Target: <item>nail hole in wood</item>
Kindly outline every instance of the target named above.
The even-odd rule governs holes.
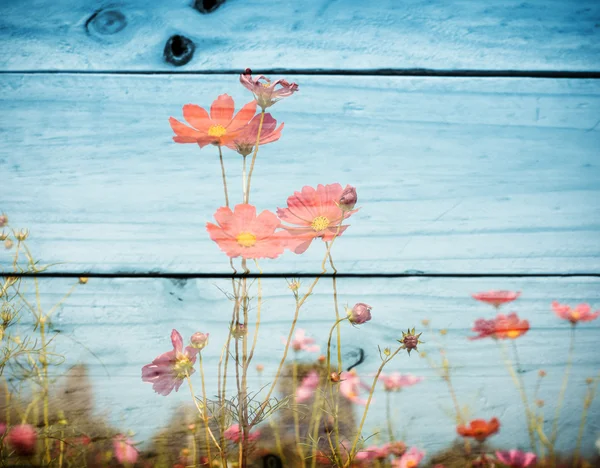
[[[194,7],[195,9],[204,14],[210,13],[216,10],[220,5],[224,3],[225,0],[195,0]]]
[[[169,38],[165,46],[164,53],[164,57],[167,62],[177,66],[181,66],[187,64],[192,59],[195,49],[195,45],[191,40],[184,36],[178,35],[174,35]]]
[[[87,20],[86,25],[87,32],[103,35],[110,35],[115,34],[123,30],[127,24],[127,20],[124,14],[118,10],[112,9],[108,9],[104,10],[98,10]]]

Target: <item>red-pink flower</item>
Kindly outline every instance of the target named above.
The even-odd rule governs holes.
[[[301,192],[296,192],[287,199],[287,208],[277,208],[277,214],[281,220],[294,226],[281,225],[293,236],[289,243],[291,250],[298,254],[303,253],[310,245],[313,239],[320,238],[324,241],[330,241],[344,232],[348,226],[340,223],[358,210],[343,211],[339,205],[339,200],[344,190],[339,183],[324,185],[319,184],[316,189],[308,186],[303,187]]]
[[[177,391],[185,378],[195,372],[194,365],[198,351],[190,346],[183,348],[183,341],[181,336],[177,330],[173,329],[171,335],[171,339],[173,346],[173,350],[162,354],[153,360],[152,363],[147,365],[142,368],[142,380],[153,384],[153,388],[156,393],[166,396],[174,390]]]
[[[378,379],[383,382],[384,388],[387,391],[398,391],[403,388],[411,386],[416,384],[422,381],[424,377],[418,377],[413,375],[407,374],[402,374],[398,372],[395,372],[388,375],[381,373]]]
[[[172,117],[168,120],[176,136],[172,139],[178,143],[196,143],[201,147],[211,144],[218,145],[225,145],[233,140],[244,127],[249,123],[256,113],[256,101],[248,102],[234,117],[234,102],[231,96],[222,93],[212,104],[210,110],[210,117],[205,109],[197,105],[189,104],[183,106],[183,117],[190,125],[189,127]]]
[[[297,352],[303,351],[310,352],[319,352],[320,348],[319,346],[315,344],[316,340],[312,338],[306,336],[306,332],[302,329],[298,329],[295,334],[290,344],[293,350]],[[282,342],[286,343],[286,338],[282,338]]]
[[[357,462],[364,462],[376,460],[382,460],[387,458],[388,454],[387,450],[383,447],[373,445],[363,449],[356,453],[354,460]]]
[[[113,439],[113,448],[115,456],[119,463],[124,464],[132,464],[136,463],[139,454],[138,450],[134,446],[134,442],[129,438],[121,434],[117,434]]]
[[[537,457],[534,453],[528,452],[523,452],[515,449],[508,451],[496,451],[496,456],[499,461],[503,464],[509,467],[514,468],[526,468],[532,465],[537,461]]]
[[[286,247],[289,234],[284,231],[275,232],[280,225],[280,221],[274,213],[265,210],[257,216],[255,206],[247,204],[237,204],[233,211],[228,207],[220,207],[213,216],[219,225],[207,223],[207,230],[211,239],[216,242],[221,250],[230,257],[242,257],[247,259],[270,258],[275,258],[282,254]]]
[[[233,139],[224,144],[229,148],[237,152],[243,156],[247,156],[253,151],[257,138],[260,125],[260,115],[256,115],[247,126],[242,129]],[[266,113],[264,117],[260,135],[259,145],[267,144],[276,141],[280,138],[284,126],[283,122],[277,129],[277,121],[272,117],[270,113]]]
[[[263,75],[260,75],[255,78],[252,77],[250,69],[246,69],[244,73],[240,75],[240,80],[241,84],[253,93],[259,106],[264,110],[282,99],[291,95],[299,89],[297,83],[290,83],[284,79],[280,79],[272,82],[271,80]]]
[[[488,320],[484,319],[477,319],[472,329],[478,335],[468,339],[473,340],[482,339],[488,337],[496,339],[515,339],[523,335],[529,330],[530,326],[528,320],[520,320],[515,312],[506,316],[502,314],[498,314],[496,318]]]
[[[223,436],[227,439],[235,443],[239,443],[242,436],[242,430],[238,424],[233,424],[227,429],[223,432]],[[260,430],[255,430],[254,432],[247,435],[247,441],[251,441],[250,442],[258,440],[261,434]]]
[[[497,308],[506,303],[511,302],[515,300],[520,296],[521,292],[515,292],[503,290],[490,290],[492,291],[477,293],[472,295],[473,298],[479,301],[487,303]]]
[[[573,308],[565,304],[561,304],[556,301],[552,302],[552,308],[557,316],[570,322],[574,325],[581,321],[586,322],[594,320],[600,316],[600,311],[592,312],[589,304],[585,303],[580,304]]]
[[[348,372],[342,372],[340,377],[339,390],[342,395],[351,402],[357,404],[366,405],[367,400],[359,397],[361,389],[370,391],[370,387],[361,381],[355,370],[352,370]]]
[[[319,375],[316,371],[312,371],[305,377],[304,377],[300,385],[296,391],[296,397],[295,399],[297,403],[301,403],[309,400],[314,394],[319,384]]]
[[[29,424],[20,424],[10,428],[5,438],[6,443],[12,448],[17,455],[30,456],[34,454],[37,440],[37,434],[33,426]]]
[[[416,447],[412,447],[398,459],[397,459],[392,462],[392,468],[414,468],[418,467],[425,455],[425,452],[418,450]]]

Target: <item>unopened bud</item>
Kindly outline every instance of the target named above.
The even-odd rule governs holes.
[[[189,424],[188,426],[188,430],[192,431],[191,432],[195,431],[196,426],[194,425],[196,424]]]
[[[80,285],[81,284],[84,285],[88,283],[89,279],[88,277],[79,277],[78,281]]]
[[[264,365],[262,364],[257,364],[256,367],[256,371],[260,373],[262,373],[264,370]]]
[[[383,350],[383,354],[386,356],[390,356],[391,352],[390,348],[388,347],[387,347]]]
[[[0,214],[0,227],[3,227],[8,224],[8,218],[6,214],[2,214],[1,216]]]
[[[540,408],[544,406],[544,400],[539,399],[536,401],[536,405]]]
[[[318,362],[322,364],[326,362],[326,356],[322,355],[321,354],[318,358]]]
[[[440,335],[444,336],[445,335],[449,332],[448,331],[447,329],[441,329],[440,331]]]
[[[339,373],[334,371],[330,375],[330,380],[335,383],[340,382],[341,378]]]
[[[190,454],[190,450],[186,448],[183,448],[181,451],[181,455],[185,457],[188,457]]]
[[[430,324],[430,320],[427,319],[423,319],[421,322],[423,326],[427,327]]]
[[[371,311],[372,307],[364,303],[356,303],[352,309],[347,309],[347,313],[349,321],[354,324],[357,325],[363,324],[371,319]]]
[[[353,209],[357,202],[357,195],[356,188],[352,186],[348,185],[344,190],[341,195],[338,203],[340,208],[344,211],[349,211]]]
[[[24,241],[28,238],[29,234],[29,230],[27,229],[22,229],[18,231],[15,231],[15,234],[14,232],[15,238],[19,241]]]
[[[408,329],[406,333],[402,331],[402,339],[398,341],[402,344],[402,348],[407,350],[409,355],[413,349],[418,352],[417,345],[423,343],[419,339],[422,333],[416,334],[415,328],[411,329]]]
[[[5,239],[4,241],[4,245],[5,249],[10,250],[13,246],[14,245],[12,240],[10,239]]]
[[[234,339],[240,339],[247,335],[248,330],[246,325],[238,322],[238,323],[234,324],[231,329],[231,334]]]
[[[190,339],[191,345],[192,347],[200,350],[204,348],[205,348],[208,343],[209,335],[208,333],[206,334],[199,332],[197,332],[192,335]]]
[[[299,290],[301,284],[299,280],[292,280],[289,284],[288,286],[290,290],[294,291],[298,291],[298,288]]]
[[[589,385],[593,384],[594,380],[593,378],[589,377],[587,378],[586,379],[586,383]]]
[[[39,355],[38,359],[39,361],[42,365],[46,365],[47,364],[47,360],[45,356],[43,355]]]
[[[546,376],[547,375],[546,371],[542,370],[539,370],[538,374],[540,378],[542,378]]]
[[[9,234],[4,232],[3,230],[0,234],[0,241],[5,241],[7,238],[8,240]]]

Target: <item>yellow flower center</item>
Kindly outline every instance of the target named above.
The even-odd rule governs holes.
[[[187,377],[191,372],[193,368],[193,364],[186,355],[180,355],[176,357],[176,362],[173,367],[173,371],[178,379],[183,379]]]
[[[256,244],[256,236],[251,233],[247,232],[241,232],[236,238],[238,244],[244,247],[250,247]]]
[[[572,311],[571,314],[571,320],[578,321],[580,319],[581,315],[580,313],[576,311]]]
[[[520,336],[520,330],[516,330],[512,329],[514,330],[510,330],[507,332],[507,336],[510,338],[516,338]]]
[[[314,231],[321,231],[325,229],[329,226],[330,222],[329,219],[323,216],[319,216],[319,217],[314,218],[311,225]]]
[[[408,460],[406,463],[406,468],[414,468],[418,466],[417,462],[414,460]]]
[[[208,135],[212,137],[220,137],[226,134],[227,132],[226,128],[221,125],[213,125],[209,128],[208,133]]]

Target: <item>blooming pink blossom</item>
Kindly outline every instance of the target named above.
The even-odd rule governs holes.
[[[280,225],[280,221],[274,213],[265,210],[257,216],[255,206],[248,204],[237,204],[233,211],[228,207],[220,207],[213,216],[219,225],[207,223],[207,230],[211,239],[216,242],[221,250],[229,257],[237,257],[241,256],[246,259],[275,258],[282,254],[286,247],[289,234],[284,231],[275,232]]]
[[[185,378],[195,372],[194,365],[198,350],[190,346],[183,348],[183,341],[181,336],[177,330],[173,329],[171,335],[173,350],[162,354],[153,360],[152,363],[147,365],[142,368],[142,380],[153,384],[153,388],[155,392],[164,396],[168,395],[174,388],[177,392]]]
[[[473,298],[479,301],[487,303],[497,308],[506,303],[511,302],[515,300],[520,296],[521,292],[515,292],[503,290],[490,290],[492,291],[477,293],[472,295]]]
[[[271,80],[263,75],[260,75],[255,78],[252,77],[250,69],[246,69],[244,73],[240,75],[240,80],[241,84],[253,93],[259,106],[264,110],[282,99],[291,95],[299,89],[297,83],[290,83],[284,79],[280,79],[272,82]]]
[[[414,468],[418,467],[425,455],[425,452],[419,450],[415,447],[412,447],[398,459],[395,459],[392,463],[392,468]]]
[[[357,325],[363,324],[371,319],[371,311],[372,307],[364,303],[356,303],[352,309],[348,309],[347,312],[348,318],[351,323]]]
[[[242,430],[238,424],[233,424],[227,429],[223,432],[223,436],[227,439],[235,443],[239,443],[242,435]],[[247,440],[250,442],[255,441],[259,439],[261,434],[260,430],[255,430],[254,432],[247,435]]]
[[[330,241],[344,232],[349,225],[340,225],[343,221],[358,210],[343,211],[340,207],[338,202],[344,190],[340,184],[335,184],[323,185],[319,184],[316,189],[308,186],[303,187],[301,192],[296,192],[287,199],[287,208],[278,208],[277,213],[280,219],[293,226],[281,225],[293,236],[289,243],[289,248],[298,254],[304,253],[315,238],[320,238],[324,241]]]
[[[296,390],[296,397],[295,399],[297,403],[301,403],[309,400],[313,396],[315,392],[318,387],[320,379],[319,375],[316,371],[312,371],[305,377],[304,377],[300,385]]]
[[[367,400],[359,397],[361,389],[370,391],[370,387],[361,381],[355,370],[352,370],[348,372],[342,372],[340,377],[339,390],[342,395],[351,402],[357,404],[366,405]]]
[[[35,452],[37,437],[37,433],[33,426],[29,424],[22,424],[11,427],[8,431],[7,435],[5,437],[5,441],[14,451],[17,455],[30,456],[34,454]]]
[[[515,312],[508,315],[498,314],[496,318],[488,320],[484,319],[477,319],[472,329],[477,335],[473,337],[469,337],[470,341],[490,337],[496,339],[515,339],[525,334],[530,328],[529,321],[520,319]]]
[[[295,334],[290,344],[293,350],[297,352],[303,351],[310,352],[319,352],[320,348],[319,346],[315,344],[316,340],[312,338],[306,336],[306,333],[304,329],[298,329]],[[283,343],[286,344],[286,338],[282,338]]]
[[[268,113],[264,115],[262,127],[260,127],[260,115],[256,115],[233,139],[224,144],[229,148],[237,152],[243,156],[249,155],[253,150],[256,143],[259,127],[260,129],[260,136],[259,145],[267,144],[276,141],[280,138],[284,126],[283,122],[277,129],[277,121]]]
[[[383,382],[384,388],[387,391],[398,391],[403,388],[411,386],[416,384],[422,381],[424,377],[418,377],[413,375],[407,374],[402,374],[398,372],[394,372],[389,375],[385,375],[384,373],[380,373],[379,380]]]
[[[580,304],[573,308],[565,304],[561,304],[554,300],[552,307],[556,315],[561,318],[570,321],[574,325],[581,321],[585,322],[594,320],[600,316],[600,311],[592,312],[589,304],[585,303]]]
[[[212,104],[209,115],[202,107],[192,104],[188,104],[183,107],[183,116],[190,126],[184,124],[172,117],[168,120],[176,136],[172,139],[178,143],[196,143],[201,147],[211,144],[221,146],[232,142],[242,129],[249,123],[256,113],[256,101],[248,102],[234,117],[234,102],[231,96],[224,94],[219,96]]]
[[[136,463],[139,454],[138,450],[134,446],[134,442],[129,438],[121,434],[117,434],[113,439],[113,448],[115,456],[119,463],[124,464],[132,464]]]
[[[537,457],[534,453],[528,452],[523,452],[515,449],[508,451],[496,451],[496,456],[499,461],[503,464],[509,467],[514,468],[526,468],[536,463]]]

